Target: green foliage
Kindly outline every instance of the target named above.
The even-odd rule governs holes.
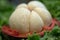
[[[14,8],[12,4],[9,4],[7,0],[0,0],[0,40],[2,40],[1,35],[1,29],[2,25],[7,25],[8,23],[9,17],[12,12],[13,12]]]
[[[1,36],[0,35],[0,40],[2,40]]]
[[[52,32],[51,30],[51,35],[57,37],[59,37],[60,35],[60,27],[56,26],[57,27],[53,28]]]
[[[45,32],[44,38],[43,36],[41,39],[42,40],[60,40],[60,27],[56,26],[49,32],[50,31]]]
[[[9,4],[7,0],[0,0],[0,27],[4,24],[8,24],[9,17],[12,12],[13,12],[14,8],[12,4]]]
[[[28,36],[28,40],[40,40],[40,36],[36,33],[32,33],[34,34]]]

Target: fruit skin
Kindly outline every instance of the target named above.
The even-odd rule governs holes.
[[[33,10],[36,12],[37,12],[42,19],[45,25],[45,26],[49,26],[50,25],[52,21],[52,17],[49,11],[38,7],[37,7]]]
[[[41,7],[40,8],[46,9],[45,5],[41,2],[37,1],[30,1],[28,4],[29,9],[32,10],[37,7]]]
[[[38,13],[44,22],[45,25],[49,26],[51,24],[52,18],[49,11],[47,9],[44,4],[38,1],[32,1],[28,3],[28,6],[30,10],[33,10]]]
[[[16,10],[15,10],[11,16],[9,20],[10,27],[13,29],[19,31],[17,32],[25,33],[29,32],[29,19],[30,11],[28,9],[24,8],[20,8]]]
[[[30,32],[40,32],[41,31],[43,26],[44,26],[44,24],[40,16],[34,11],[32,11],[30,17]],[[32,20],[33,20],[33,21],[32,22]]]
[[[40,3],[40,6],[38,1],[33,1],[38,3],[36,5],[34,3],[33,7],[35,5],[36,7],[30,9],[31,5],[30,7],[28,6],[30,4],[28,2],[28,5],[27,4],[22,4],[18,5],[14,12],[12,14],[9,19],[9,24],[11,29],[15,30],[20,33],[22,34],[30,32],[40,32],[41,31],[43,26],[45,25],[49,26],[51,24],[52,18],[49,12],[45,7],[46,6],[42,6],[44,5]],[[32,4],[32,3],[31,2],[31,4]],[[38,8],[38,6],[39,6],[39,7]]]

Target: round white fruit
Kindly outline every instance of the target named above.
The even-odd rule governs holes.
[[[46,8],[41,2],[36,1],[32,1],[27,4],[24,4],[24,3],[17,6],[17,7],[13,13],[11,15],[9,19],[9,24],[11,29],[15,30],[20,33],[24,33],[33,32],[39,32],[43,29],[41,28],[46,25],[47,26],[49,26],[51,24],[52,18],[49,12]]]

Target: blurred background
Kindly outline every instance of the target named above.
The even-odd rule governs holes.
[[[15,9],[18,4],[23,3],[28,3],[29,1],[33,1],[31,0],[0,0],[0,30],[1,32],[1,27],[4,25],[8,25],[8,21],[11,14]],[[55,18],[59,20],[60,20],[60,0],[38,0],[36,1],[40,1],[45,4],[45,5],[50,12],[54,19]],[[1,40],[1,36],[0,39]]]

